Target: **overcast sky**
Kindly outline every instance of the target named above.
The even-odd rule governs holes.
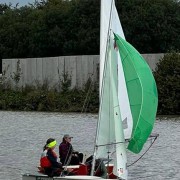
[[[32,3],[36,0],[0,0],[0,3],[4,4],[5,2],[8,6],[10,2],[11,3],[12,3],[13,6],[15,6],[18,2],[20,7],[21,6],[28,5],[28,3]]]

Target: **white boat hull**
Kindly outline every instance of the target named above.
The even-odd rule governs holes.
[[[94,176],[85,176],[79,175],[81,176],[75,175],[77,176],[72,176],[56,177],[49,177],[45,175],[38,175],[24,174],[22,178],[22,180],[60,180],[58,179],[65,180],[72,180],[76,179],[81,180],[87,180],[98,179],[102,179],[102,178]]]
[[[80,166],[78,165],[70,165],[72,166],[67,166],[67,170],[70,172],[74,172],[73,171],[77,173],[76,175],[69,176],[53,177],[48,177],[48,176],[41,173],[29,174],[27,173],[22,175],[22,180],[59,180],[57,179],[68,180],[66,179],[71,180],[77,179],[80,180],[86,180],[99,179],[103,179],[103,178],[95,176],[92,176],[84,174],[84,172],[80,172],[83,174],[78,174],[79,169],[80,171]],[[116,179],[116,178],[113,174],[113,164],[109,164],[108,167],[106,164],[107,171],[109,175],[109,180],[112,179]]]

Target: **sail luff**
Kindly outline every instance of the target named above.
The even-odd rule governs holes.
[[[101,97],[102,81],[104,70],[104,66],[106,58],[107,53],[108,43],[110,28],[111,19],[112,11],[113,0],[108,1],[110,0],[105,1],[101,0],[101,8],[100,25],[100,70],[99,89],[99,93]]]
[[[118,65],[118,98],[121,111],[122,118],[124,130],[124,133],[125,139],[130,139],[131,137],[133,125],[133,120],[131,111],[130,106],[127,89],[125,81],[124,72],[122,65],[122,62],[121,57],[119,53],[119,51],[117,51]],[[122,39],[125,39],[124,33],[122,28],[121,24],[114,1],[113,2],[112,15],[112,19],[111,28],[113,32],[118,34]]]
[[[102,141],[97,139],[99,138],[99,129],[101,128],[100,123],[101,125],[102,114],[101,112],[102,108],[101,104],[103,103],[103,97],[101,97],[104,91],[103,86],[103,77],[106,76],[106,72],[107,60],[109,44],[110,26],[111,17],[112,1],[110,6],[107,6],[106,1],[101,0],[101,5],[100,28],[100,73],[99,88],[100,94],[99,92],[100,99],[100,103],[98,120],[95,139],[95,146],[96,144],[94,151],[94,159],[97,157],[97,149],[98,141]],[[92,165],[93,166],[92,171],[94,170],[95,162],[94,160]]]
[[[117,11],[114,0],[101,0],[101,14],[100,41],[100,79],[99,84],[100,98],[101,96],[102,80],[103,76],[104,66],[107,46],[107,42],[109,34],[109,30],[111,30],[115,33],[116,33],[124,39],[125,39],[124,33],[121,24]],[[118,71],[119,75],[118,84],[118,98],[122,113],[122,120],[126,127],[124,128],[125,138],[126,139],[130,139],[132,132],[132,128],[133,124],[132,115],[130,107],[129,100],[127,94],[127,89],[124,78],[124,74],[123,69],[121,63],[121,58],[119,54],[118,59]]]
[[[122,28],[115,4],[115,1],[113,0],[101,0],[100,20],[100,72],[99,77],[100,75],[99,86],[99,91],[101,95],[102,80],[103,76],[105,58],[105,54],[107,47],[107,42],[109,34],[109,29],[110,29],[114,30],[112,31],[118,34],[124,39],[125,39],[124,33]],[[111,21],[111,25],[109,25],[109,21]],[[110,20],[114,19],[113,20],[113,21]]]
[[[112,93],[113,105],[113,117],[115,127],[114,127],[115,147],[115,158],[113,172],[116,176],[121,178],[125,180],[127,179],[128,172],[127,169],[127,159],[125,141],[123,128],[122,121],[122,114],[121,109],[119,104],[118,95],[118,78],[119,78],[117,70],[118,60],[118,56],[117,52],[112,45],[114,41],[112,37],[110,45],[111,45],[111,49],[110,53],[111,57],[109,61],[110,75],[111,89]]]

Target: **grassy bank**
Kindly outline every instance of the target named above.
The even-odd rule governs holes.
[[[96,90],[92,90],[90,94],[88,95],[91,97],[87,97],[88,92],[85,90],[79,90],[75,89],[69,90],[65,92],[58,92],[54,90],[33,89],[28,89],[30,90],[24,89],[23,91],[19,91],[9,90],[11,89],[3,91],[2,89],[0,92],[0,109],[3,110],[11,110],[32,111],[42,111],[63,112],[98,112],[99,100],[98,93]],[[84,100],[87,99],[86,101]]]

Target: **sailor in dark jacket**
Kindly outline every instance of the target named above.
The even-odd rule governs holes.
[[[71,144],[71,139],[74,137],[72,137],[67,134],[65,134],[62,141],[59,146],[59,154],[60,160],[63,165],[78,165],[81,161],[82,163],[83,155],[83,154],[73,150],[73,148]]]

